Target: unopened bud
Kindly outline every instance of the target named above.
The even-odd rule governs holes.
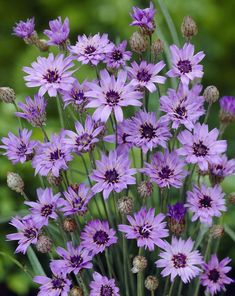
[[[211,85],[212,86],[208,86],[204,91],[203,95],[205,99],[205,101],[209,103],[210,104],[214,103],[219,99],[219,95],[220,95],[218,90],[215,86]]]
[[[135,52],[141,54],[139,53],[145,52],[148,46],[148,41],[147,37],[139,32],[134,32],[130,38],[130,41],[129,41],[131,49]]]
[[[215,239],[220,238],[224,235],[224,227],[221,225],[213,225],[211,229],[210,230],[210,235],[213,236],[211,237]]]
[[[29,37],[24,39],[25,43],[30,45],[34,45],[41,51],[48,51],[49,47],[46,41],[47,40],[41,39],[40,40],[36,32],[34,32],[34,34]]]
[[[231,204],[234,205],[235,205],[235,192],[232,193],[231,192],[228,196],[228,199]]]
[[[143,256],[139,256],[139,255],[135,257],[134,256],[133,263],[133,268],[130,270],[134,273],[137,273],[143,271],[147,266],[147,259]]]
[[[196,35],[197,35],[198,31],[196,23],[191,16],[187,16],[185,17],[184,18],[181,27],[181,31],[183,36],[188,39]]]
[[[133,208],[133,199],[127,196],[125,196],[118,199],[117,207],[118,205],[118,210],[119,210],[121,214],[128,214],[132,212]]]
[[[63,222],[63,229],[67,232],[74,232],[76,230],[77,226],[75,220],[71,218],[66,218]]]
[[[145,27],[143,26],[139,28],[141,33],[145,35],[149,35],[149,36],[153,34],[156,28],[156,24],[154,20],[152,20],[152,28],[150,29],[149,27]]]
[[[157,55],[161,54],[164,50],[164,44],[162,40],[159,39],[155,40],[152,44],[151,50],[152,50],[153,55]]]
[[[16,95],[15,97],[15,92],[12,88],[6,87],[0,87],[0,100],[1,100],[6,103],[12,103],[15,101]]]
[[[16,173],[10,172],[8,172],[7,175],[7,184],[10,189],[14,191],[19,193],[23,193],[24,189],[24,183],[20,175]]]
[[[144,198],[146,197],[150,197],[152,194],[153,190],[153,186],[151,182],[149,181],[142,181],[138,187],[137,189],[139,194],[140,194],[140,196]]]
[[[152,276],[151,275],[149,276],[145,279],[145,288],[150,291],[155,291],[157,288],[159,284],[159,282],[157,278],[158,277]]]
[[[47,181],[48,181],[50,185],[55,186],[59,186],[61,184],[62,180],[62,176],[60,174],[58,177],[54,176],[50,171],[49,174],[47,176]]]
[[[68,295],[73,296],[83,296],[84,295],[83,291],[80,287],[76,286],[75,286],[70,290],[70,294]]]
[[[36,245],[36,248],[39,252],[43,253],[47,253],[51,251],[52,245],[52,240],[48,237],[44,235],[39,235]]]

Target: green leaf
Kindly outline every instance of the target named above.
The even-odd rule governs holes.
[[[32,267],[35,275],[46,275],[46,274],[42,266],[37,257],[37,256],[32,248],[33,247],[29,247],[27,250],[27,255],[31,264]]]

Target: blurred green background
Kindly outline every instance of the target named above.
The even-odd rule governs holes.
[[[35,16],[36,28],[40,36],[43,36],[42,31],[48,27],[48,21],[58,16],[69,17],[71,29],[71,42],[74,43],[78,34],[92,34],[98,32],[108,32],[111,39],[128,39],[135,28],[129,27],[130,19],[129,13],[133,5],[144,7],[148,6],[149,1],[117,0],[72,0],[68,1],[62,0],[36,0],[32,1],[24,0],[0,0],[0,86],[11,86],[17,92],[17,100],[21,100],[27,95],[33,95],[34,89],[26,89],[23,79],[22,67],[31,63],[40,54],[36,48],[25,45],[23,41],[12,35],[12,27],[16,21],[23,20],[29,17]],[[199,33],[194,40],[197,50],[204,50],[206,54],[204,61],[205,76],[202,81],[205,86],[213,84],[219,88],[221,95],[235,95],[235,23],[234,18],[235,4],[234,0],[221,1],[217,0],[169,0],[164,2],[168,8],[180,36],[180,25],[184,15],[190,15],[197,21]],[[29,195],[33,195],[38,185],[33,178],[33,169],[28,165],[13,167],[6,158],[1,157],[0,162],[0,251],[4,251],[10,254],[14,252],[13,243],[5,242],[5,235],[13,230],[7,224],[9,219],[15,212],[23,209],[21,197],[8,189],[6,185],[6,171],[16,171],[23,175],[26,185],[26,191]],[[0,256],[0,296],[11,295],[33,295],[30,279],[7,258]],[[10,131],[16,132],[18,123],[13,114],[14,108],[10,105],[0,103],[1,112],[0,121],[0,138]],[[231,256],[235,265],[235,254],[234,241],[226,235],[222,240],[220,251],[221,256]],[[224,136],[228,141],[229,146],[228,153],[229,157],[235,157],[235,124],[231,124]],[[48,107],[48,131],[58,130],[57,115],[51,102]],[[170,43],[170,35],[157,0],[154,3],[158,11],[157,16],[157,23]],[[229,177],[222,184],[225,192],[235,192],[235,177]],[[235,230],[235,206],[229,206],[229,213],[225,221]],[[213,107],[209,125],[213,126],[218,125],[218,103]],[[40,137],[40,131],[36,131],[33,136]],[[17,255],[18,260],[23,261],[24,257]],[[81,78],[90,73],[82,72]],[[157,37],[158,29],[153,38]]]

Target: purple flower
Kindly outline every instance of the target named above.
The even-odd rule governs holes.
[[[126,51],[127,41],[123,40],[119,45],[113,47],[112,51],[106,54],[106,56],[105,61],[108,67],[112,68],[117,69],[121,67],[126,65],[126,62],[130,60],[132,55],[133,54],[129,51]]]
[[[176,221],[178,223],[185,219],[186,210],[183,203],[177,202],[176,204],[172,205],[168,205],[168,210],[167,217],[168,217],[172,220]]]
[[[25,254],[27,249],[30,245],[31,244],[36,244],[39,234],[40,230],[43,225],[35,221],[31,215],[26,216],[22,218],[18,217],[13,218],[10,223],[12,225],[16,228],[17,228],[18,233],[8,234],[7,236],[7,240],[18,240],[18,246],[16,250],[15,251],[16,253],[20,252],[24,254]]]
[[[142,172],[149,176],[151,181],[157,184],[160,188],[169,187],[171,186],[177,188],[181,187],[184,179],[187,174],[187,170],[184,170],[185,163],[178,155],[175,151],[170,152],[167,150],[164,152],[166,153],[158,152],[153,155],[151,163],[145,163],[145,168],[141,169],[141,173]]]
[[[160,110],[167,113],[163,117],[162,115],[162,120],[166,120],[167,122],[172,121],[172,128],[177,129],[180,125],[184,125],[189,130],[193,129],[196,122],[205,112],[203,105],[204,104],[204,100],[203,96],[199,96],[202,89],[202,86],[198,84],[194,85],[190,90],[188,86],[180,84],[178,90],[169,89],[166,96],[162,96],[160,99]]]
[[[44,30],[44,34],[49,38],[49,41],[46,43],[49,45],[61,45],[61,44],[65,43],[68,38],[70,30],[69,25],[69,20],[67,16],[65,19],[63,24],[62,21],[61,17],[58,17],[58,19],[52,20],[49,23],[50,30]]]
[[[15,35],[20,38],[25,39],[29,38],[36,33],[35,30],[35,25],[34,18],[30,18],[32,19],[28,19],[25,21],[19,21],[19,23],[15,23],[17,24],[13,27],[13,35]]]
[[[153,32],[155,28],[154,21],[156,10],[155,10],[152,2],[150,2],[150,6],[149,8],[141,9],[137,7],[133,7],[133,12],[131,15],[133,22],[129,25],[133,26],[137,26],[151,32]]]
[[[66,192],[62,193],[64,194],[65,199],[61,199],[58,204],[59,208],[61,205],[60,211],[62,211],[63,212],[65,216],[71,215],[77,213],[81,215],[83,215],[87,210],[87,206],[89,202],[93,195],[89,188],[84,185],[86,184],[80,184],[76,186],[69,186]]]
[[[158,255],[162,258],[156,261],[156,267],[164,268],[161,273],[162,276],[165,277],[170,275],[171,283],[177,275],[179,276],[184,283],[190,282],[192,278],[197,277],[201,270],[198,266],[200,266],[203,262],[202,257],[198,251],[193,249],[194,242],[189,238],[185,241],[180,238],[178,239],[173,236],[171,245],[165,241],[164,250]]]
[[[140,65],[138,65],[135,61],[131,63],[131,67],[128,67],[127,70],[131,80],[131,84],[135,86],[135,88],[147,88],[151,93],[157,90],[155,85],[156,83],[160,84],[164,84],[166,79],[166,78],[157,74],[165,67],[165,62],[161,61],[156,64],[149,64],[145,61],[141,61]]]
[[[93,220],[89,222],[88,223],[84,228],[80,235],[81,239],[81,245],[89,251],[94,255],[100,253],[101,253],[108,247],[109,247],[117,242],[116,232],[111,228],[110,229],[109,224],[107,221],[103,221],[96,219],[98,220]]]
[[[235,97],[231,96],[225,96],[220,99],[220,114],[221,120],[229,123],[235,120]]]
[[[123,121],[123,112],[121,107],[128,106],[140,106],[143,104],[138,100],[142,98],[142,93],[135,90],[134,86],[129,83],[126,83],[127,77],[127,72],[123,70],[120,70],[117,75],[116,79],[114,75],[110,75],[107,70],[101,70],[100,73],[100,85],[97,85],[97,83],[89,83],[90,91],[86,92],[85,95],[92,98],[86,107],[89,108],[97,108],[92,117],[96,120],[101,120],[102,122],[106,122],[110,116],[111,112],[114,112],[117,121],[119,122]]]
[[[93,281],[90,282],[90,286],[91,290],[89,296],[120,296],[119,292],[119,288],[115,286],[115,280],[113,279],[109,279],[105,276],[103,276],[97,272],[94,272],[93,275]]]
[[[227,156],[226,155],[222,155],[219,159],[220,160],[216,163],[209,165],[209,170],[211,177],[217,184],[218,181],[218,183],[222,182],[224,178],[228,176],[235,175],[235,159],[228,160]]]
[[[189,80],[193,80],[196,78],[202,78],[203,76],[203,66],[198,64],[205,56],[205,54],[201,51],[194,55],[194,45],[193,45],[189,43],[185,43],[182,49],[179,48],[175,45],[170,46],[171,56],[173,66],[172,69],[167,72],[168,77],[180,77],[182,83],[185,84],[189,84]]]
[[[57,254],[63,259],[53,260],[51,262],[50,267],[58,273],[61,271],[65,274],[72,272],[77,275],[82,269],[91,269],[92,267],[92,257],[87,249],[80,246],[76,247],[77,248],[73,247],[72,242],[67,242],[67,250],[62,248],[63,247],[58,247],[56,250]]]
[[[212,296],[222,291],[226,291],[225,285],[230,284],[234,281],[226,275],[231,269],[231,267],[227,266],[230,262],[232,260],[227,257],[225,258],[221,261],[220,262],[215,254],[213,256],[212,254],[210,261],[206,264],[205,262],[203,265],[203,272],[201,276],[200,275],[201,283],[205,288],[206,286],[206,292],[211,294]]]
[[[32,165],[35,170],[35,174],[39,173],[42,176],[47,176],[49,172],[56,177],[58,177],[60,173],[60,170],[67,170],[68,167],[66,163],[72,160],[72,156],[65,142],[65,136],[66,132],[62,131],[59,135],[52,134],[50,142],[42,143],[38,144],[35,155],[32,161]]]
[[[34,95],[34,100],[32,100],[28,95],[25,99],[25,103],[20,102],[19,101],[18,106],[23,112],[15,112],[16,116],[26,119],[32,126],[39,126],[45,125],[46,117],[46,110],[47,102],[44,100],[45,99],[37,94]]]
[[[215,163],[219,161],[220,154],[226,151],[227,147],[227,144],[225,140],[217,140],[219,133],[218,129],[215,128],[209,132],[208,129],[208,125],[204,124],[196,123],[193,131],[192,132],[185,130],[180,133],[178,137],[179,142],[184,146],[176,151],[181,155],[185,156],[186,162],[189,163],[197,164],[201,170],[208,170],[208,163]]]
[[[87,64],[89,63],[93,65],[97,65],[99,62],[104,61],[106,54],[107,54],[111,52],[113,48],[113,44],[111,44],[108,38],[107,34],[100,35],[99,33],[93,36],[89,36],[87,37],[86,35],[78,36],[78,40],[75,46],[71,46],[70,49],[71,54],[73,54],[77,60],[83,64]]]
[[[130,161],[126,154],[122,154],[118,155],[116,151],[110,151],[108,156],[102,154],[101,160],[96,160],[96,165],[97,169],[92,172],[91,179],[97,183],[92,187],[92,192],[97,193],[103,191],[103,195],[104,199],[108,198],[111,191],[120,192],[128,186],[126,185],[136,184],[136,179],[132,176],[136,173],[135,169],[130,168]]]
[[[33,217],[35,221],[41,225],[48,225],[49,218],[53,219],[57,219],[56,208],[57,210],[58,203],[60,200],[60,192],[53,196],[53,192],[51,188],[46,188],[44,189],[40,188],[38,189],[37,190],[37,194],[38,198],[37,202],[33,202],[29,201],[25,202],[25,204],[31,207],[31,212]]]
[[[51,278],[44,276],[35,276],[33,280],[37,283],[41,285],[39,289],[40,289],[39,293],[36,295],[41,296],[46,296],[44,295],[53,296],[67,296],[69,295],[70,287],[72,283],[71,282],[66,276],[66,275],[59,270],[58,271],[52,270],[53,274]]]
[[[187,207],[193,212],[192,221],[199,219],[201,223],[212,225],[212,217],[220,217],[222,211],[226,211],[225,201],[224,197],[225,195],[222,191],[221,187],[217,185],[213,187],[207,187],[203,184],[200,186],[202,187],[194,186],[192,191],[187,191],[187,203],[184,205]]]
[[[51,52],[48,57],[38,57],[36,62],[31,63],[32,67],[23,67],[23,71],[29,75],[24,77],[27,87],[40,87],[38,93],[41,97],[47,92],[50,97],[55,97],[58,91],[66,91],[70,90],[73,83],[75,79],[71,76],[74,71],[69,70],[73,65],[72,60],[71,62],[71,57],[64,58],[64,54],[60,54],[55,57]]]
[[[128,214],[127,219],[131,225],[119,225],[118,227],[119,231],[126,233],[126,239],[137,239],[137,247],[143,247],[147,248],[151,251],[153,251],[155,245],[159,247],[164,247],[164,242],[162,239],[168,236],[168,231],[166,228],[166,222],[163,222],[165,216],[161,213],[155,216],[155,209],[151,208],[147,211],[146,208],[141,208],[140,211],[134,214],[134,218]]]
[[[34,150],[37,144],[36,141],[31,141],[30,138],[32,133],[33,132],[26,129],[21,130],[19,129],[18,133],[18,137],[13,134],[13,133],[9,132],[8,134],[8,138],[4,136],[1,140],[4,145],[1,145],[0,148],[4,149],[7,151],[4,153],[13,164],[20,163],[18,162],[23,163],[31,159],[34,153]]]
[[[156,113],[154,112],[138,111],[132,119],[128,123],[129,125],[128,130],[128,134],[129,134],[126,138],[127,141],[132,143],[136,146],[142,149],[145,154],[148,150],[152,151],[152,149],[160,145],[166,149],[166,144],[169,139],[171,135],[168,128],[166,123],[156,119]]]
[[[78,154],[83,153],[90,151],[99,140],[97,137],[101,132],[103,130],[103,126],[97,127],[96,126],[94,120],[88,115],[86,118],[84,128],[80,122],[75,122],[75,125],[76,133],[72,131],[66,130],[66,134],[68,138],[66,138],[65,142],[67,145],[67,147]]]

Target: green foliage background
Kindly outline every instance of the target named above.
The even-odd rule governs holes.
[[[31,63],[40,54],[36,48],[25,45],[23,41],[11,35],[12,27],[16,21],[30,17],[35,16],[37,30],[40,35],[47,28],[49,20],[61,16],[70,18],[71,32],[71,40],[73,44],[78,34],[92,34],[98,32],[108,32],[111,39],[127,39],[135,29],[128,26],[130,20],[129,13],[133,5],[147,6],[150,1],[116,0],[33,0],[0,0],[0,85],[13,87],[17,94],[17,100],[21,100],[27,95],[32,95],[35,90],[26,88],[23,79],[22,67]],[[235,4],[234,0],[221,1],[217,0],[167,0],[165,2],[173,19],[180,36],[180,25],[184,15],[191,15],[197,21],[199,29],[199,34],[194,40],[197,50],[204,50],[206,54],[204,62],[205,76],[202,81],[204,85],[214,84],[218,87],[222,95],[235,95],[235,23],[234,18]],[[33,177],[33,170],[27,165],[13,167],[6,158],[0,157],[0,250],[10,254],[14,252],[13,243],[5,242],[5,234],[13,230],[6,223],[15,212],[23,209],[21,197],[8,189],[6,185],[6,177],[7,171],[17,171],[23,176],[26,186],[26,191],[30,196],[35,196],[35,190],[39,185]],[[0,255],[0,295],[29,295],[31,287],[31,280],[7,258]],[[10,131],[16,132],[18,121],[13,117],[14,110],[13,106],[0,103],[0,138]],[[220,251],[221,256],[231,256],[235,263],[234,241],[226,235],[222,240]],[[229,147],[228,153],[229,157],[235,157],[235,124],[232,124],[227,130],[225,134]],[[54,112],[53,102],[49,103],[48,110],[48,132],[58,131],[57,112]],[[157,35],[159,26],[167,39],[171,44],[169,31],[163,18],[157,0],[153,0],[158,11],[157,18]],[[235,177],[229,177],[222,184],[225,192],[235,192]],[[235,230],[235,206],[230,206],[226,221]],[[213,108],[209,124],[213,126],[218,125],[218,103]],[[86,68],[81,70],[81,77],[93,77]],[[40,131],[35,131],[34,137],[41,138]],[[25,258],[17,254],[18,260],[23,262]]]

